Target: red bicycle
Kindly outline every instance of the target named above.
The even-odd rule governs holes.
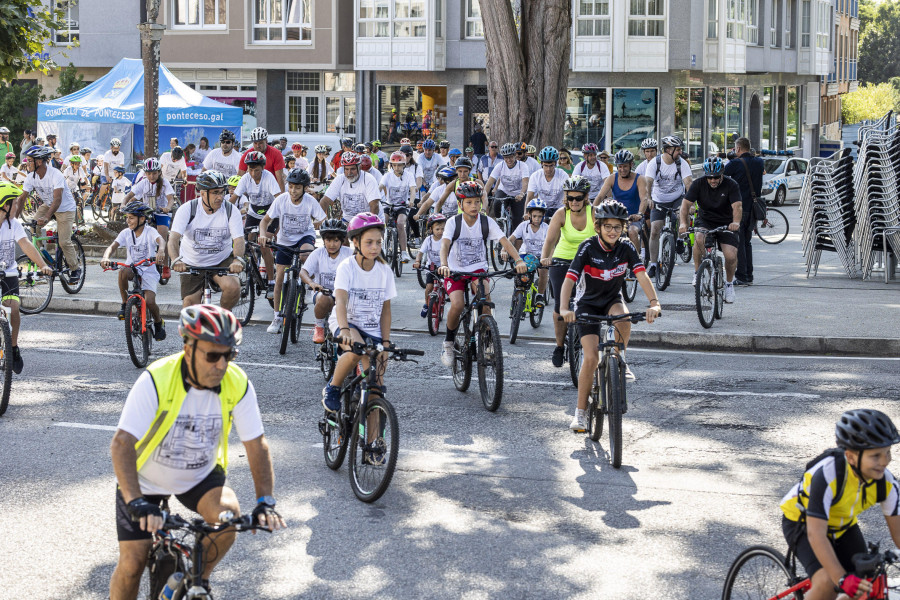
[[[153,338],[153,330],[152,319],[148,319],[148,314],[146,302],[142,288],[140,272],[137,267],[144,265],[148,266],[155,265],[155,260],[148,258],[133,264],[118,262],[110,262],[111,266],[103,271],[115,271],[121,268],[130,268],[133,273],[132,286],[126,301],[125,312],[125,328],[126,340],[129,354],[134,365],[139,368],[144,368],[148,364]]]
[[[427,313],[428,327],[430,335],[435,336],[439,333],[440,324],[443,319],[444,306],[448,297],[443,283],[443,279],[438,275],[434,266],[427,268],[421,268],[417,270],[422,273],[430,273],[433,278],[433,289],[429,296],[427,308]]]
[[[802,600],[811,587],[810,578],[797,577],[795,556],[790,550],[786,559],[779,551],[767,546],[754,546],[745,550],[736,558],[728,572],[721,600],[780,600],[784,599]],[[889,598],[889,589],[886,568],[900,561],[900,552],[892,549],[880,554],[878,543],[868,543],[868,553],[854,555],[855,574],[872,582],[872,589],[867,597],[871,600],[885,600]]]

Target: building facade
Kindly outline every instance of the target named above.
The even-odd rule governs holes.
[[[857,73],[859,28],[859,0],[835,0],[833,39],[834,56],[831,71],[823,80],[821,86],[821,99],[820,119],[822,126],[822,137],[832,140],[841,140],[841,96],[858,88]]]

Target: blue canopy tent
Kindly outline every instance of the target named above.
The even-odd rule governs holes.
[[[142,60],[125,58],[121,60],[109,73],[83,89],[61,98],[38,104],[38,135],[45,138],[52,133],[58,136],[57,146],[63,149],[63,158],[67,155],[68,146],[73,142],[92,148],[95,157],[109,149],[109,140],[117,136],[122,142],[122,150],[126,155],[126,165],[131,165],[135,159],[143,158],[144,134],[144,71]],[[230,129],[240,140],[243,112],[241,108],[227,105],[206,97],[175,78],[164,65],[160,65],[159,84],[159,109],[158,113],[160,153],[168,151],[170,138],[177,137],[182,147],[205,136],[215,147],[222,129]]]

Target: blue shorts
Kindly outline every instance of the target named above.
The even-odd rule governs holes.
[[[169,228],[171,227],[171,215],[165,214],[153,214],[155,225],[157,227],[161,226]]]
[[[102,184],[106,184],[107,182],[107,178],[105,175],[101,175],[100,178],[100,183]]]
[[[291,265],[293,256],[291,254],[280,250],[276,250],[275,257],[275,261],[276,265],[280,265],[287,266]],[[302,238],[295,244],[289,247],[299,250],[302,246],[307,244],[315,247],[315,236],[306,236]]]
[[[351,323],[349,327],[358,331],[363,339],[364,340],[371,340],[375,344],[381,344],[383,341],[381,337],[372,336],[372,335],[364,332],[358,327]],[[340,337],[341,329],[339,326],[333,333],[333,334],[336,339]]]

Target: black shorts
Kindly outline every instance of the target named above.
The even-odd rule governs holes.
[[[789,545],[796,539],[793,549],[799,562],[804,566],[807,576],[811,578],[815,572],[822,568],[811,547],[806,532],[805,524],[791,520],[783,516],[782,523],[783,532]],[[852,572],[856,569],[851,558],[858,553],[864,553],[868,550],[865,541],[858,524],[845,531],[843,535],[836,540],[832,540],[832,546],[839,561],[847,572]]]
[[[437,282],[437,278],[433,272],[430,271],[425,274],[425,278],[426,284],[427,285],[435,284]]]
[[[565,280],[569,267],[569,261],[564,264],[552,264],[549,268],[549,279],[552,289],[554,297],[554,313],[559,314],[560,310],[560,302],[561,288]]]
[[[259,225],[264,217],[268,207],[259,207],[251,204],[246,216],[246,221],[244,227],[248,228]],[[277,233],[280,219],[276,218],[271,220],[270,224],[267,230],[270,233]],[[262,214],[259,214],[258,210],[263,210]]]
[[[604,304],[593,304],[585,305],[579,304],[576,308],[576,316],[581,314],[596,315],[607,315],[613,306],[620,303],[624,305],[625,301],[620,292],[618,297],[611,300]],[[600,335],[601,327],[604,325],[600,323],[591,323],[589,324],[579,324],[579,337],[582,338],[589,335]]]
[[[651,211],[650,220],[651,222],[664,221],[667,212],[673,209],[677,211],[681,207],[682,201],[680,200],[673,201],[669,203],[655,205]],[[678,216],[676,213],[672,218],[677,230],[678,220]]]
[[[0,297],[4,300],[14,300],[19,301],[19,281],[18,277],[5,275],[5,276],[0,277]]]
[[[715,236],[720,250],[724,244],[737,248],[739,239],[738,236],[738,232],[726,231],[715,233]],[[710,229],[714,229],[719,226],[709,226],[704,224],[699,218],[695,218],[694,225],[695,228]]]
[[[392,206],[391,208],[385,207],[385,210],[393,213],[395,219],[401,215],[408,216],[410,209],[408,206]]]
[[[193,488],[182,494],[177,494],[176,497],[180,503],[193,512],[198,512],[198,505],[203,496],[211,489],[224,487],[226,482],[226,475],[224,469],[218,464],[207,477]],[[133,541],[151,539],[151,533],[140,529],[139,522],[132,521],[121,492],[117,485],[116,494],[116,524],[118,541]],[[160,506],[164,500],[169,499],[169,495],[145,495],[144,498],[149,502]]]

